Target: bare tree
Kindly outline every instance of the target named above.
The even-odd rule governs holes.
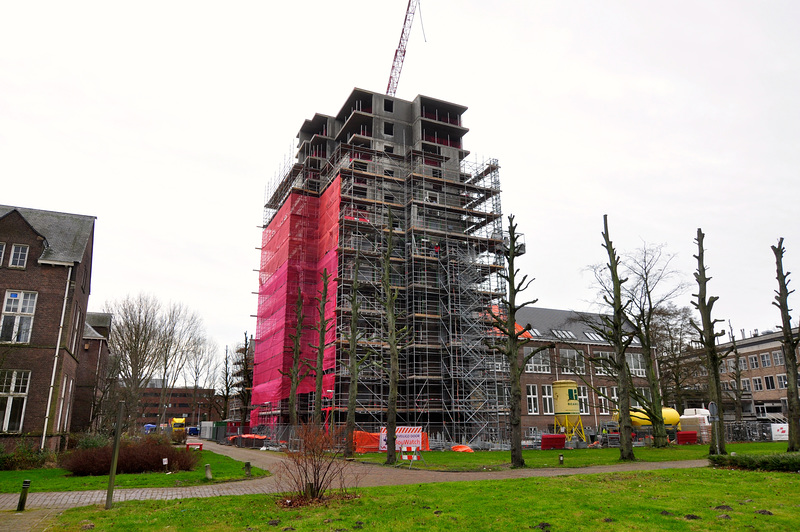
[[[692,312],[689,307],[678,308],[671,303],[657,311],[655,318],[656,322],[657,343],[659,347],[658,358],[658,365],[660,370],[662,398],[674,404],[679,413],[683,413],[685,401],[684,397],[689,388],[695,386],[702,366],[697,358],[692,355],[691,343],[694,336],[694,330],[691,325]]]
[[[673,256],[664,253],[664,246],[649,246],[645,244],[639,250],[627,256],[624,264],[626,276],[633,282],[627,288],[623,288],[625,296],[631,303],[627,312],[640,345],[648,384],[649,395],[639,393],[633,386],[632,392],[652,423],[654,447],[661,448],[668,446],[669,442],[662,414],[662,401],[656,356],[658,347],[657,316],[659,309],[663,308],[683,290],[683,284],[671,282],[676,275],[671,266]]]
[[[316,364],[314,370],[316,379],[315,382],[315,399],[313,415],[313,423],[319,425],[322,421],[323,378],[324,374],[324,354],[326,349],[334,344],[334,341],[327,342],[326,338],[335,324],[333,317],[326,317],[326,306],[329,298],[328,289],[331,276],[325,267],[321,275],[322,287],[315,299],[318,305],[318,321],[312,328],[318,333],[318,344],[309,344],[316,352]]]
[[[198,426],[201,420],[201,406],[203,402],[206,408],[206,414],[210,415],[214,400],[213,382],[215,378],[217,345],[212,340],[207,340],[200,349],[190,352],[183,370],[184,381],[192,390],[192,405],[193,423]]]
[[[159,336],[157,372],[161,379],[160,413],[159,418],[162,424],[167,422],[166,413],[170,390],[174,388],[190,354],[202,350],[205,342],[205,335],[201,319],[181,303],[171,303],[162,318],[161,331]]]
[[[219,405],[215,400],[214,405],[222,419],[226,419],[229,414],[230,403],[235,394],[235,380],[233,364],[233,354],[229,352],[228,346],[226,346],[224,358],[216,373],[218,380],[216,386],[220,400]]]
[[[717,296],[707,297],[707,284],[711,279],[707,274],[704,258],[704,233],[698,227],[696,241],[698,248],[698,254],[694,256],[699,264],[694,275],[698,285],[698,292],[692,296],[696,298],[692,303],[700,314],[701,324],[699,325],[692,321],[693,327],[699,335],[703,353],[704,361],[708,374],[709,393],[712,400],[716,402],[719,414],[712,423],[712,441],[710,447],[709,454],[727,454],[725,447],[725,435],[722,411],[722,394],[720,378],[720,366],[722,362],[722,358],[716,348],[717,338],[725,334],[724,330],[715,333],[715,325],[723,320],[712,319],[712,311],[714,303],[718,300]]]
[[[522,456],[522,426],[521,422],[522,396],[520,378],[526,364],[539,352],[555,347],[553,343],[533,348],[529,354],[519,357],[523,347],[530,342],[530,323],[521,329],[517,328],[516,314],[519,310],[536,303],[538,299],[517,303],[517,297],[530,286],[533,280],[524,275],[517,281],[520,272],[516,265],[516,258],[524,253],[524,244],[519,242],[519,235],[516,231],[517,226],[514,222],[515,216],[508,215],[508,244],[503,250],[507,264],[507,269],[499,274],[508,284],[508,297],[501,300],[501,307],[496,311],[490,308],[489,312],[492,318],[492,325],[501,333],[503,340],[494,343],[491,347],[502,354],[509,366],[510,392],[510,400],[511,456],[512,467],[524,467],[525,462]]]
[[[728,320],[729,330],[729,336],[731,344],[730,348],[724,353],[727,358],[732,352],[734,361],[733,374],[733,386],[731,386],[725,395],[729,396],[732,400],[734,404],[736,422],[741,422],[743,413],[742,400],[743,393],[742,384],[742,376],[743,370],[741,361],[745,360],[739,352],[736,344],[736,340],[730,320]]]
[[[610,306],[612,311],[611,315],[601,315],[602,327],[598,331],[612,346],[614,350],[614,358],[609,363],[617,376],[620,435],[620,460],[629,461],[635,460],[632,442],[632,424],[630,412],[630,400],[632,383],[626,357],[627,350],[633,340],[634,336],[625,330],[626,316],[626,308],[630,305],[630,301],[623,303],[622,296],[622,286],[627,280],[619,277],[620,259],[615,250],[611,241],[608,228],[607,215],[604,215],[603,247],[607,250],[608,262],[607,266],[610,277],[610,285],[611,293],[604,296],[605,303]]]
[[[355,418],[360,367],[369,360],[368,356],[359,357],[358,343],[366,336],[358,327],[360,318],[360,302],[358,298],[359,283],[358,279],[360,259],[357,253],[354,263],[352,285],[349,296],[350,309],[351,313],[349,330],[345,334],[347,345],[346,351],[348,356],[347,365],[350,379],[348,391],[348,398],[345,431],[346,443],[344,451],[345,457],[351,457],[354,451],[354,444],[353,440],[355,428]]]
[[[121,386],[116,388],[119,398],[125,401],[126,414],[124,426],[130,431],[134,428],[131,423],[142,415],[141,395],[156,370],[161,347],[162,329],[161,305],[156,298],[142,294],[135,297],[129,297],[105,304],[104,311],[114,316],[109,336],[109,347],[112,354],[111,366],[117,369]],[[105,404],[116,406],[117,401],[109,401]],[[106,418],[116,419],[112,411]]]
[[[292,340],[291,356],[292,354],[292,364],[288,372],[280,371],[281,375],[289,378],[290,386],[288,401],[288,406],[291,427],[297,427],[298,423],[297,404],[297,390],[301,381],[308,375],[311,370],[307,362],[302,359],[302,334],[305,327],[304,322],[305,318],[303,308],[302,290],[298,286],[297,298],[295,304],[295,332],[288,337]]]
[[[381,303],[385,311],[384,315],[386,335],[385,339],[389,355],[389,392],[387,410],[387,435],[386,439],[387,451],[386,465],[396,464],[396,436],[397,402],[399,379],[399,355],[408,334],[408,328],[399,326],[396,305],[398,294],[398,288],[392,285],[392,264],[391,259],[394,247],[394,221],[393,213],[389,209],[388,218],[388,227],[386,232],[385,249],[382,255]]]
[[[791,310],[788,305],[788,296],[795,291],[788,289],[790,272],[784,272],[782,261],[785,250],[783,246],[783,238],[779,238],[777,246],[771,246],[776,259],[776,277],[779,285],[773,304],[779,308],[781,316],[782,346],[786,366],[787,380],[787,395],[789,428],[787,452],[800,452],[800,398],[798,394],[798,373],[797,348],[800,343],[800,337],[792,333],[790,316]]]

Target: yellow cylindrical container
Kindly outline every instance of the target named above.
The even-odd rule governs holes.
[[[631,419],[633,427],[640,426],[650,426],[651,422],[648,416],[644,412],[643,410],[631,410]],[[674,409],[665,406],[662,410],[662,415],[665,425],[677,425],[680,420],[680,414]]]
[[[554,406],[554,412],[558,422],[562,425],[569,425],[576,422],[580,419],[580,407],[578,397],[578,390],[576,382],[571,380],[560,380],[553,383]]]

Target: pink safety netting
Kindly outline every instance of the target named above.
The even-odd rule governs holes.
[[[292,192],[263,232],[262,239],[252,401],[255,408],[251,417],[251,426],[274,423],[280,401],[287,398],[289,393],[289,381],[281,373],[290,370],[292,341],[290,335],[295,333],[296,323],[295,305],[300,287],[306,326],[316,325],[319,320],[316,298],[322,288],[321,272],[326,268],[330,276],[325,316],[332,319],[332,325],[326,336],[326,343],[335,342],[335,318],[338,258],[338,226],[340,195],[340,181],[338,177],[319,198]],[[323,378],[323,390],[332,390],[335,383],[333,371],[336,363],[335,345],[325,350],[323,369],[327,372]],[[318,344],[318,332],[307,328],[302,334],[302,357],[315,364],[316,352],[309,344]],[[312,371],[299,385],[297,393],[307,393],[315,390],[315,376]]]

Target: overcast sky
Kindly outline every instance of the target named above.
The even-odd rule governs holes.
[[[785,236],[787,269],[800,271],[799,181],[800,153],[800,5],[796,2],[544,2],[465,0],[423,0],[413,29],[397,96],[406,100],[422,94],[467,105],[465,147],[479,158],[498,158],[501,166],[503,212],[515,214],[529,248],[521,269],[536,279],[528,294],[545,307],[589,311],[595,298],[586,266],[606,260],[601,245],[602,215],[608,213],[613,241],[622,252],[645,242],[666,244],[687,281],[693,278],[696,228],[704,228],[716,318],[732,321],[735,330],[770,329],[780,320],[772,301],[776,272],[770,246]],[[105,302],[141,292],[184,303],[201,315],[211,336],[221,346],[239,343],[244,331],[255,333],[258,251],[265,187],[294,149],[297,129],[316,112],[336,114],[353,87],[384,92],[406,9],[406,0],[183,2],[49,2],[1,0],[0,5],[0,203],[97,216],[90,310],[99,311]],[[675,303],[689,305],[691,291]]]

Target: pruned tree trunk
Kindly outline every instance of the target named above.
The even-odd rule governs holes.
[[[703,245],[704,233],[698,227],[696,240],[698,247],[698,253],[695,257],[698,263],[698,268],[694,275],[698,285],[698,293],[693,295],[697,299],[692,303],[697,309],[701,318],[701,327],[692,322],[693,326],[699,334],[704,355],[704,359],[708,375],[709,394],[712,400],[716,402],[719,414],[712,423],[712,439],[709,450],[709,454],[727,454],[725,447],[725,435],[723,417],[723,398],[720,379],[720,370],[721,358],[716,348],[716,338],[724,334],[724,331],[715,332],[715,324],[722,320],[712,320],[712,311],[714,303],[719,299],[715,296],[707,297],[707,285],[711,278],[707,276],[704,261],[704,249]]]
[[[787,378],[788,428],[788,445],[787,452],[800,452],[800,398],[798,394],[798,372],[797,349],[800,338],[792,333],[790,314],[791,310],[788,306],[788,297],[795,290],[788,290],[790,272],[784,273],[782,261],[785,250],[783,246],[783,238],[780,238],[777,245],[771,247],[775,256],[778,287],[773,304],[779,308],[781,316],[782,348],[785,361]]]
[[[325,267],[321,275],[322,287],[317,298],[318,306],[318,320],[317,324],[314,328],[318,334],[318,343],[310,346],[317,351],[315,370],[315,401],[313,415],[313,423],[317,425],[321,425],[322,419],[323,381],[324,371],[323,367],[325,350],[334,343],[326,343],[326,338],[331,326],[332,318],[326,318],[325,314],[328,298],[328,289],[331,276]]]

